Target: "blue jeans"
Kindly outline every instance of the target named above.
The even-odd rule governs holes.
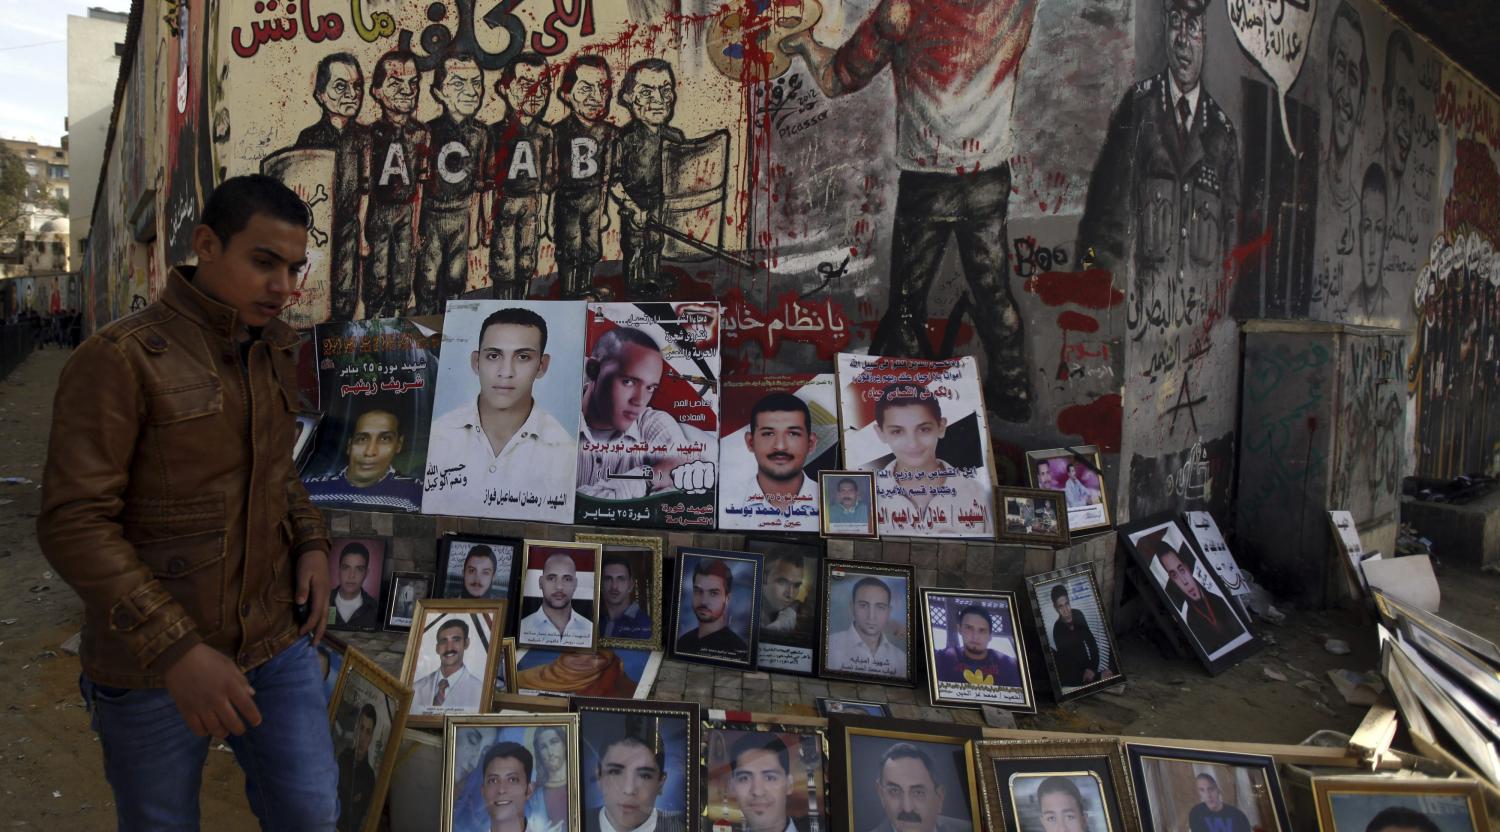
[[[321,668],[309,638],[302,638],[247,674],[263,723],[227,741],[245,774],[248,800],[263,830],[334,830],[338,814],[337,777]],[[211,738],[194,735],[166,689],[123,689],[100,686],[81,676],[80,688],[102,746],[107,777],[115,797],[120,832],[200,829],[199,791]]]

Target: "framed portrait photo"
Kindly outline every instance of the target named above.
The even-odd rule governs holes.
[[[335,538],[330,541],[331,550],[329,561],[331,585],[328,619],[328,629],[372,632],[381,629],[382,621],[385,556],[388,542],[385,538]]]
[[[1123,682],[1125,678],[1119,667],[1119,652],[1100,597],[1091,562],[1026,578],[1028,597],[1043,649],[1043,653],[1056,702],[1068,701]]]
[[[1267,832],[1292,832],[1274,757],[1269,756],[1128,743],[1126,748],[1141,824],[1143,829],[1252,829]]]
[[[418,727],[441,726],[444,715],[479,714],[488,709],[494,689],[496,666],[500,656],[506,601],[420,600],[408,639],[401,677],[402,683],[413,689],[409,722]]]
[[[910,565],[880,564],[829,559],[824,561],[823,590],[823,624],[820,639],[820,677],[910,686],[914,684],[914,667],[911,658],[913,639],[912,633],[914,572]]]
[[[662,648],[662,579],[663,541],[657,536],[579,534],[574,537],[578,542],[596,544],[602,548],[599,572],[598,643],[606,647],[654,650]]]
[[[749,669],[755,668],[763,559],[759,554],[679,546],[677,553],[677,584],[674,608],[672,655],[676,659]]]
[[[819,471],[818,478],[822,537],[878,538],[874,474],[867,471],[839,471]]]
[[[826,718],[848,714],[862,716],[889,718],[891,714],[889,706],[885,704],[853,700],[824,697],[817,697],[815,703],[818,714]]]
[[[977,832],[981,829],[979,795],[976,780],[974,748],[979,729],[962,726],[846,715],[830,719],[829,730],[833,761],[831,812],[847,832],[884,832],[891,829],[931,829],[946,832]]]
[[[516,668],[516,692],[530,696],[605,697],[645,699],[660,667],[662,651],[600,647],[593,651],[571,651],[518,648]]]
[[[703,727],[705,751],[703,773],[706,797],[702,829],[706,832],[723,829],[773,830],[781,832],[790,828],[802,832],[825,832],[830,828],[826,798],[826,730],[815,726],[709,720]]]
[[[343,657],[342,668],[328,709],[339,782],[340,828],[370,832],[378,828],[385,795],[398,754],[399,742],[407,717],[412,691],[357,650],[349,649]]]
[[[449,717],[445,725],[441,832],[487,832],[494,827],[533,830],[581,830],[579,808],[582,789],[579,767],[577,714],[565,713],[538,715],[485,715]]]
[[[513,601],[518,571],[517,564],[523,543],[521,539],[478,535],[450,533],[439,539],[437,559],[437,576],[441,591],[434,596],[447,599],[494,600]]]
[[[1027,452],[1028,474],[1033,488],[1063,492],[1068,512],[1068,524],[1072,533],[1108,528],[1112,521],[1098,448],[1094,444]]]
[[[558,649],[593,649],[597,643],[596,612],[597,573],[601,550],[600,544],[526,540],[524,550],[518,627],[516,637],[518,646]]]
[[[306,464],[311,455],[317,430],[323,416],[321,412],[304,411],[299,413],[296,418],[294,431],[293,456],[294,464],[299,473]]]
[[[574,698],[571,709],[579,715],[580,759],[584,788],[582,806],[584,831],[639,828],[655,811],[657,830],[686,830],[696,828],[700,816],[699,787],[700,711],[696,703]]]
[[[389,631],[409,631],[414,617],[417,601],[428,599],[432,585],[432,577],[429,573],[397,571],[392,573],[389,595],[389,608],[386,618],[384,628]]]
[[[822,551],[820,544],[779,539],[747,537],[744,546],[746,551],[764,556],[756,665],[760,670],[809,676],[816,675],[816,653],[820,619],[819,610]]]
[[[1030,741],[988,740],[977,743],[976,752],[986,828],[992,832],[1063,829],[1085,832],[1140,832],[1141,828],[1131,796],[1131,787],[1120,742],[1109,740],[1052,740]]]
[[[511,694],[516,692],[517,667],[517,648],[514,638],[501,638],[500,656],[496,660],[496,673],[494,683],[494,691],[496,695],[505,694]]]
[[[1120,527],[1119,533],[1136,566],[1144,576],[1194,652],[1210,674],[1217,674],[1259,650],[1263,645],[1212,569],[1197,556],[1176,515],[1159,515]]]
[[[717,481],[719,529],[752,532],[818,532],[820,523],[817,472],[839,466],[836,382],[833,373],[816,374],[735,376],[724,381],[721,405],[720,442],[720,475]]]
[[[1490,828],[1480,785],[1476,781],[1362,776],[1313,777],[1312,787],[1319,832],[1401,832],[1436,828],[1442,832],[1481,832]]]
[[[1068,516],[1062,493],[1057,491],[1006,486],[997,489],[998,539],[1003,542],[1060,545],[1066,545],[1069,540]]]
[[[1012,710],[1035,712],[1036,706],[1014,593],[999,591],[968,591],[922,587],[920,597],[927,651],[928,688],[933,704],[963,706],[991,705]]]

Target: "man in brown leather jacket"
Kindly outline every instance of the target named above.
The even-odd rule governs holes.
[[[295,377],[298,333],[277,319],[306,260],[308,211],[297,194],[267,176],[227,179],[209,198],[191,240],[200,265],[174,269],[157,302],[106,327],[78,347],[59,379],[37,534],[48,561],[84,601],[81,687],[101,742],[121,830],[198,829],[198,791],[210,735],[227,740],[245,771],[249,801],[265,830],[333,830],[337,816],[336,777],[321,670],[314,647],[326,622],[329,582],[327,529],[297,477],[291,453],[298,399]],[[311,610],[300,626],[294,610],[304,603]]]

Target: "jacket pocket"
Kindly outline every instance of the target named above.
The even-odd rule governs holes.
[[[136,543],[138,556],[163,586],[197,623],[200,636],[207,638],[218,632],[222,626],[224,603],[224,570],[226,535],[223,529]]]
[[[223,412],[223,395],[219,379],[213,376],[176,385],[147,389],[147,410],[149,423],[158,426],[167,425]]]

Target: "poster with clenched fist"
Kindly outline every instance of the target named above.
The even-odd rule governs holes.
[[[685,530],[714,528],[717,482],[720,379],[720,306],[716,302],[594,303],[588,306],[577,474],[576,523],[595,525],[628,525]]]

